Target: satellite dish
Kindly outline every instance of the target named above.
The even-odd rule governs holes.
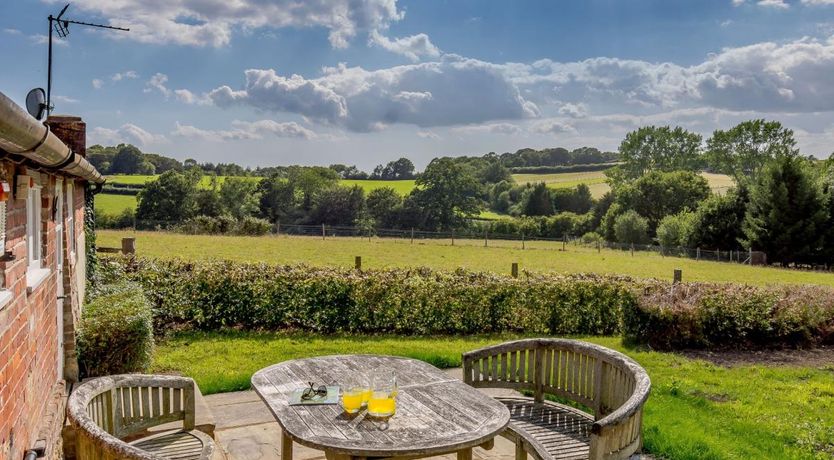
[[[39,121],[43,119],[46,112],[47,106],[45,102],[46,97],[45,92],[42,88],[34,88],[26,95],[26,106],[28,113]]]

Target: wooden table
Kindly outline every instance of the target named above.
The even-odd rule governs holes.
[[[473,447],[491,448],[495,437],[507,426],[510,416],[508,409],[501,403],[426,363],[412,359],[384,356],[362,355],[340,355],[288,361],[260,370],[252,378],[253,387],[270,409],[282,429],[282,460],[292,460],[292,441],[325,451],[327,458],[333,460],[374,457],[416,458],[456,452],[459,460],[471,460]],[[301,406],[288,406],[288,399],[293,390],[305,387],[310,380],[318,384],[338,385],[341,379],[360,372],[367,373],[377,368],[390,369],[396,374],[398,385],[397,410],[395,415],[387,420],[375,419],[363,411],[354,416],[345,415],[339,405]]]

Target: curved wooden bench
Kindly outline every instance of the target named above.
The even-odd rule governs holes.
[[[153,375],[126,374],[96,378],[82,383],[69,397],[68,417],[76,432],[76,455],[79,460],[121,460],[204,459],[219,460],[226,457],[209,436],[195,429],[195,383],[191,378]],[[150,427],[183,420],[183,428],[142,437]]]
[[[625,459],[641,449],[642,408],[649,395],[651,383],[644,369],[625,355],[610,349],[585,342],[563,339],[525,339],[480,349],[463,354],[463,374],[465,382],[477,388],[506,388],[531,393],[533,397],[498,398],[511,411],[511,421],[503,435],[516,443],[516,459],[524,459],[528,453],[538,460],[575,459]],[[585,410],[546,400],[545,394],[575,403]]]

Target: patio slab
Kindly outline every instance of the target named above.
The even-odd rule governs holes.
[[[281,433],[280,428],[267,407],[253,390],[204,396],[215,420],[215,438],[227,453],[229,460],[281,460]],[[473,449],[473,458],[477,460],[514,460],[514,444],[501,437],[496,437],[493,449],[487,451],[479,448]],[[325,460],[324,451],[317,450],[294,444],[293,456],[295,460]],[[492,396],[506,396],[519,394],[513,390],[495,389],[483,389],[484,392]],[[459,379],[462,375],[462,369],[448,369],[446,373]],[[455,454],[451,454],[431,458],[447,460],[456,460]]]

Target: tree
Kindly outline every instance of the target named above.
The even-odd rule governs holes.
[[[644,244],[648,242],[648,221],[633,210],[628,210],[616,218],[614,225],[614,233],[618,242],[626,244]]]
[[[392,180],[400,180],[413,179],[415,167],[409,159],[403,157],[397,160],[389,162],[386,166],[377,165],[370,177],[371,179]]]
[[[738,184],[753,180],[766,164],[772,160],[782,157],[792,157],[797,156],[798,152],[792,130],[786,129],[778,121],[767,121],[763,119],[758,119],[743,122],[726,131],[716,130],[707,142],[707,148],[706,158],[708,166],[715,171],[733,176]]]
[[[488,163],[479,173],[478,178],[482,183],[499,183],[503,181],[512,181],[512,174],[506,167],[496,160]]]
[[[365,198],[363,189],[358,186],[347,187],[335,185],[321,191],[316,195],[315,202],[310,217],[310,223],[343,226],[353,226],[363,217],[365,210]]]
[[[522,214],[528,216],[548,216],[554,213],[553,205],[550,197],[550,193],[544,181],[533,186],[530,190],[524,203]]]
[[[369,191],[366,201],[366,204],[369,215],[374,219],[377,225],[382,228],[396,228],[398,225],[397,219],[402,206],[403,199],[392,187],[382,187]]]
[[[769,261],[786,265],[792,263],[807,263],[813,261],[814,256],[818,255],[823,242],[826,229],[825,225],[829,217],[820,188],[811,179],[805,160],[788,155],[782,155],[762,169],[752,188],[743,228],[750,246],[754,250],[760,250],[765,252]]]
[[[417,187],[411,193],[415,203],[422,212],[423,222],[426,227],[435,230],[445,230],[453,228],[461,224],[463,219],[476,215],[480,210],[480,201],[476,197],[479,192],[479,184],[462,166],[447,158],[439,158],[432,161],[416,182]]]
[[[573,188],[562,188],[551,190],[550,192],[553,203],[553,207],[556,212],[572,212],[578,214],[583,214],[589,212],[593,206],[593,199],[589,188],[587,184],[580,184]]]
[[[259,200],[259,212],[262,217],[274,223],[293,223],[300,218],[301,214],[299,210],[300,197],[294,184],[276,174],[264,179],[258,184]]]
[[[665,216],[660,222],[656,230],[658,243],[664,248],[685,247],[689,246],[690,235],[692,233],[695,214],[687,209],[677,214]]]
[[[313,198],[320,191],[328,188],[336,184],[339,179],[338,174],[334,171],[328,168],[322,167],[310,167],[292,166],[287,169],[287,179],[293,188],[301,193],[301,207],[304,211],[308,211],[312,208]]]
[[[198,188],[196,195],[196,214],[205,216],[214,217],[220,216],[223,212],[218,191],[217,178],[212,176],[210,180],[210,185],[206,188]]]
[[[145,161],[143,154],[139,149],[132,145],[122,145],[114,156],[110,166],[110,173],[115,174],[146,174],[148,169],[143,163],[151,164]],[[139,171],[144,170],[143,173]]]
[[[653,235],[661,219],[667,215],[676,214],[687,208],[695,205],[710,194],[708,182],[699,175],[688,171],[666,172],[652,171],[632,182],[624,184],[615,190],[616,199],[623,209],[631,209],[647,219],[649,234]]]
[[[227,177],[220,187],[219,192],[219,201],[223,211],[236,219],[241,220],[245,217],[254,215],[259,210],[260,197],[258,191],[258,182],[241,177]]]
[[[647,126],[628,133],[619,148],[619,152],[621,164],[618,168],[624,180],[632,180],[640,177],[650,171],[669,171],[684,170],[695,171],[700,169],[702,161],[701,147],[702,137],[677,126],[673,129],[668,126],[659,127]]]
[[[724,195],[712,195],[700,203],[694,213],[689,245],[693,247],[709,248],[729,250],[738,247],[744,236],[742,225],[744,220],[748,198],[747,188],[741,187],[729,191]]]
[[[136,216],[138,223],[145,227],[152,227],[169,223],[179,223],[195,215],[197,208],[197,185],[200,179],[200,175],[173,171],[169,171],[159,176],[157,180],[148,182],[138,196],[138,202]]]

